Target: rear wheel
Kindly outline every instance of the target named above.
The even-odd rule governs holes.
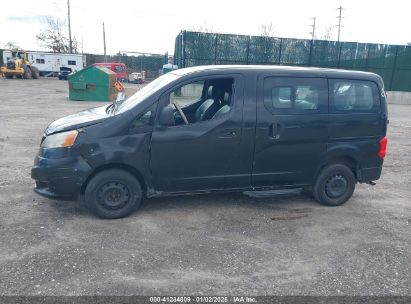
[[[313,194],[315,199],[319,202],[324,205],[331,206],[338,206],[343,204],[350,199],[354,191],[355,187],[356,180],[354,175],[350,168],[344,165],[340,164],[333,164],[325,167],[320,173],[313,187]]]
[[[86,188],[85,193],[85,201],[90,210],[101,218],[114,219],[128,216],[131,212],[141,204],[142,196],[142,190],[139,182],[134,176],[124,170],[116,169],[110,169],[98,173],[91,179]]]

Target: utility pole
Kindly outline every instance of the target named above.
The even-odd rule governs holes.
[[[337,24],[338,28],[338,38],[337,40],[339,43],[340,39],[341,27],[342,27],[341,23],[343,16],[342,18],[342,13],[343,7],[341,6],[338,8],[337,9],[339,12],[339,16],[337,16],[337,17],[339,21],[338,26]]]
[[[103,35],[104,51],[104,62],[107,62],[106,50],[106,46],[105,31],[105,26],[103,21]]]
[[[72,52],[72,43],[71,30],[71,26],[70,9],[70,0],[67,0],[68,12],[68,20],[69,36],[69,51],[71,55]]]
[[[315,33],[316,21],[316,17],[313,17],[312,20],[313,20],[313,24],[311,25],[312,29],[312,32],[309,33],[313,36],[311,37],[312,39],[310,40],[314,41],[315,37]]]

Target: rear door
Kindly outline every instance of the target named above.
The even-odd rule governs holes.
[[[329,79],[330,113],[329,138],[329,150],[339,147],[342,145],[347,145],[356,150],[356,158],[359,160],[362,167],[372,167],[383,162],[378,156],[379,146],[379,140],[386,134],[386,121],[383,117],[381,106],[380,90],[375,82],[366,80],[344,79]]]
[[[330,97],[330,141],[339,140],[344,140],[378,138],[383,135],[385,122],[381,118],[381,109],[378,85],[371,81],[361,80],[339,79],[329,79]]]
[[[267,186],[304,184],[311,183],[313,176],[322,156],[326,152],[328,117],[328,105],[327,82],[325,78],[286,77],[260,76],[259,81],[257,108],[257,120],[253,171],[252,176],[252,184],[256,187]]]

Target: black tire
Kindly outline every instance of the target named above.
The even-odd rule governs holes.
[[[7,74],[5,75],[6,79],[13,79],[13,75]]]
[[[123,170],[117,169],[110,169],[99,172],[91,179],[88,184],[85,191],[85,202],[88,207],[93,213],[102,218],[111,219],[115,219],[125,217],[131,213],[141,204],[142,198],[142,191],[141,186],[137,179],[131,174]]]
[[[33,76],[32,75],[30,67],[26,66],[28,65],[23,64],[22,67],[24,71],[23,75],[22,76],[23,79],[29,79]]]
[[[31,66],[32,78],[35,79],[39,79],[40,74],[38,68],[33,66]]]
[[[316,200],[320,203],[327,206],[338,206],[343,204],[350,199],[355,189],[356,180],[353,172],[346,165],[340,164],[332,164],[327,166],[322,170],[318,176],[316,181],[313,187],[313,195]]]

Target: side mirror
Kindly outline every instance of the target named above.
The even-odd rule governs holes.
[[[173,107],[170,105],[168,105],[163,108],[162,108],[160,113],[159,116],[159,123],[160,125],[165,127],[172,126],[175,124],[174,113]]]

